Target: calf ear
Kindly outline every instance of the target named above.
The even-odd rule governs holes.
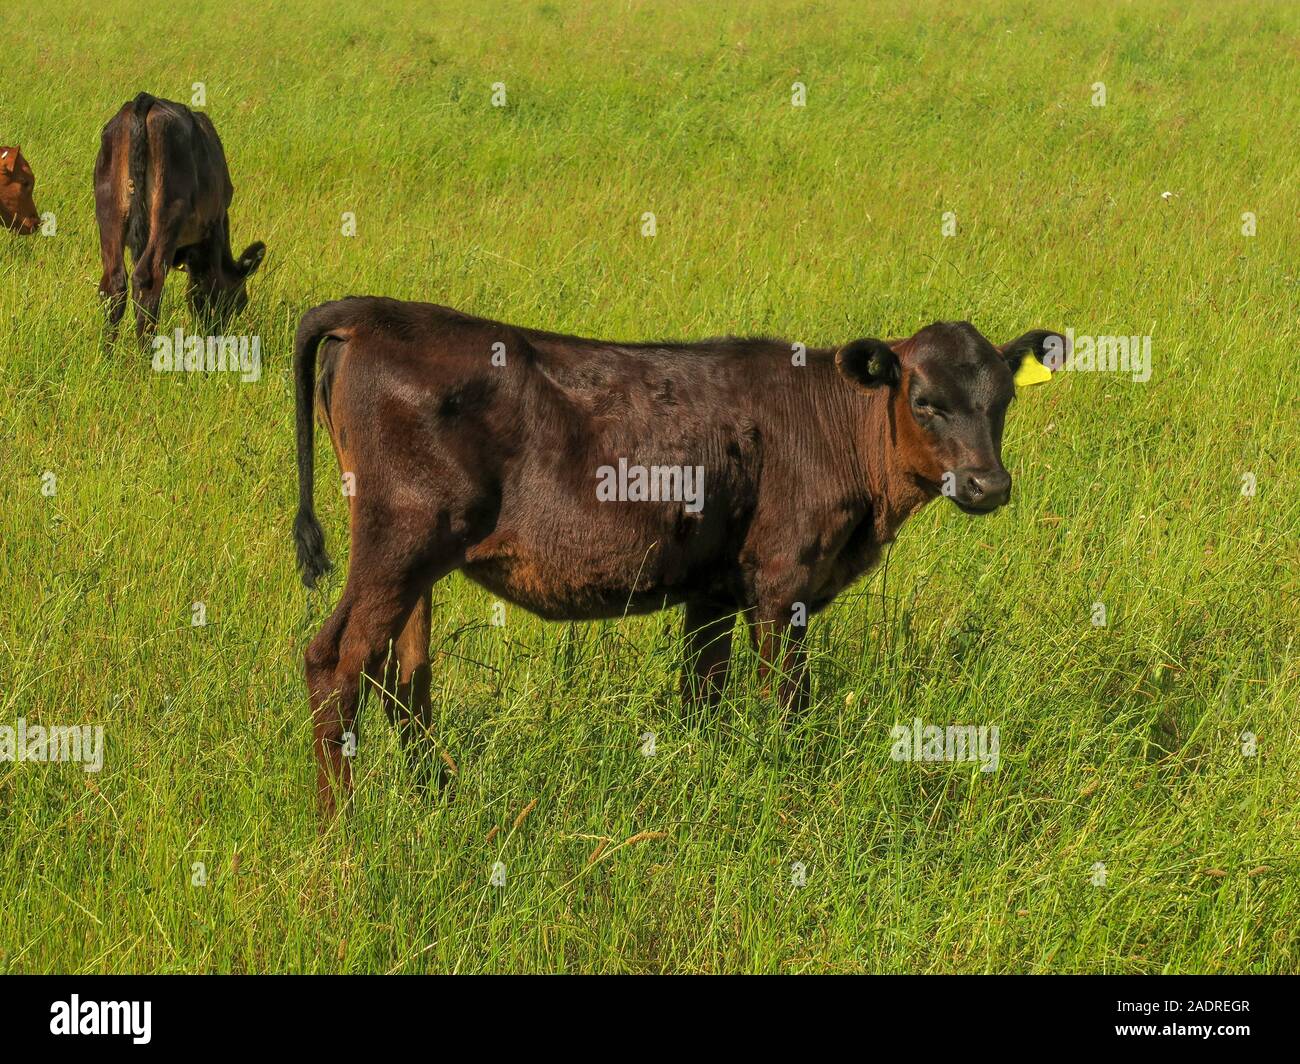
[[[900,376],[899,362],[894,350],[881,340],[866,338],[852,341],[838,350],[835,357],[836,367],[842,376],[862,388],[870,388],[878,386],[891,386],[897,384]]]
[[[250,275],[256,270],[263,260],[266,251],[265,244],[259,241],[249,246],[240,257],[238,265],[244,276]]]
[[[1069,354],[1067,337],[1057,332],[1042,329],[1030,331],[998,349],[1017,378],[1017,385],[1036,383],[1049,378],[1043,375],[1044,368],[1050,374],[1063,368]]]
[[[0,171],[11,173],[16,170],[20,153],[20,149],[17,146],[0,149]]]

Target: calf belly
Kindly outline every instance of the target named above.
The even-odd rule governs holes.
[[[507,562],[484,562],[465,565],[463,571],[466,576],[493,594],[546,620],[589,620],[612,619],[654,612],[680,604],[690,597],[682,590],[641,590],[635,587],[618,587],[577,577],[565,583],[556,572],[517,561]]]
[[[657,611],[695,597],[728,598],[731,568],[721,530],[701,518],[683,515],[680,505],[646,503],[547,508],[521,514],[506,504],[496,531],[468,551],[463,570],[468,577],[495,594],[546,619],[573,620],[604,619]]]

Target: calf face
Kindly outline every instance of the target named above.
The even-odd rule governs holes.
[[[0,224],[22,235],[30,235],[38,230],[40,223],[40,218],[33,200],[34,176],[32,169],[18,147],[0,147]]]
[[[897,466],[927,493],[946,496],[965,514],[988,514],[1009,502],[1012,479],[1003,465],[1000,451],[1006,411],[1015,394],[1013,376],[1025,354],[1044,361],[1048,337],[1064,342],[1057,334],[1038,330],[997,348],[967,322],[936,322],[907,339],[890,343],[872,340],[858,340],[839,350],[836,361],[841,374],[862,388],[890,387],[890,413]]]
[[[213,261],[199,249],[192,255],[182,252],[178,261],[188,269],[190,277],[188,296],[195,313],[203,320],[222,323],[245,309],[248,303],[246,281],[256,272],[265,255],[265,243],[258,241],[246,248],[238,260],[228,262],[218,258]]]

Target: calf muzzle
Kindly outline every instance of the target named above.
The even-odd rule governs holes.
[[[992,512],[1009,502],[1011,492],[1011,477],[1005,469],[999,468],[986,470],[965,468],[955,471],[955,489],[953,498],[956,505],[966,513],[981,514]]]

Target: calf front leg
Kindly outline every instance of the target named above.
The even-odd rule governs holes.
[[[683,665],[681,687],[683,705],[692,708],[715,707],[720,700],[729,674],[735,609],[703,601],[690,601],[686,606],[684,620],[685,661]]]
[[[806,606],[801,602],[769,602],[757,606],[746,615],[752,643],[759,660],[759,675],[766,694],[774,694],[782,705],[797,711],[804,709],[810,701],[810,686],[805,645],[806,623]]]

